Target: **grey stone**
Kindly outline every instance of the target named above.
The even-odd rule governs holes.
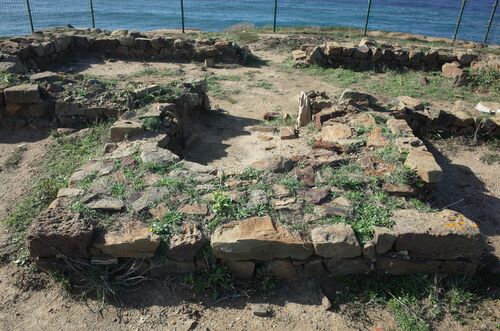
[[[255,268],[255,263],[251,261],[240,261],[228,260],[224,260],[223,263],[230,271],[236,278],[245,280],[247,279],[251,279],[253,276]]]
[[[117,212],[123,210],[125,207],[123,200],[116,198],[110,197],[106,197],[91,202],[86,205],[91,209],[95,210],[108,211],[112,211]]]
[[[118,120],[111,126],[110,133],[111,137],[111,141],[118,142],[143,132],[143,127],[142,123],[131,120]]]
[[[282,226],[274,223],[268,215],[264,217],[255,217],[241,221],[237,221],[225,224],[216,229],[211,238],[211,243],[215,256],[223,259],[232,260],[257,260],[262,261],[287,258],[302,260],[306,259],[313,254],[313,245],[296,234],[290,232]]]
[[[31,256],[36,257],[49,257],[63,255],[72,258],[89,258],[89,248],[94,234],[95,228],[93,223],[83,218],[80,214],[70,212],[64,209],[56,208],[50,208],[36,216],[28,230],[27,237],[27,244]]]
[[[142,144],[142,150],[140,156],[142,161],[148,163],[157,163],[166,165],[174,163],[179,161],[179,157],[168,149],[158,147],[156,143],[148,143],[150,142]]]
[[[18,104],[37,104],[42,102],[41,95],[40,96],[39,86],[35,84],[22,84],[24,85],[19,85],[11,87],[4,89],[5,100],[7,104],[11,103]]]
[[[360,258],[353,259],[329,259],[325,261],[327,268],[331,274],[336,275],[368,274],[371,270],[370,266],[367,260]]]
[[[192,261],[200,250],[201,250],[207,241],[207,239],[201,227],[197,224],[184,221],[179,232],[174,234],[170,239],[169,244],[169,249],[167,252],[167,257],[173,260],[180,261]]]
[[[377,254],[384,254],[391,250],[393,246],[396,239],[396,233],[391,229],[384,227],[374,227],[374,236],[373,240],[375,244]]]
[[[392,275],[401,275],[421,273],[445,273],[449,274],[472,275],[478,269],[478,262],[458,261],[426,260],[410,259],[403,259],[387,257],[379,257],[376,262],[376,269],[378,273]]]
[[[355,234],[350,225],[342,223],[319,226],[311,230],[311,236],[316,255],[329,258],[335,258],[339,259],[344,258],[352,258],[361,255],[361,248],[356,238]]]
[[[432,212],[426,213],[415,210],[399,210],[394,212],[392,219],[395,221],[394,230],[397,234],[397,237],[395,245],[396,251],[407,251],[410,257],[450,260],[464,258],[473,260],[478,259],[481,254],[484,247],[484,243],[477,224],[473,222],[460,213],[447,209],[437,212]]]

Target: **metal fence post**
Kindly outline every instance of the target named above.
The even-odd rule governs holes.
[[[95,16],[94,11],[93,0],[90,0],[90,6],[91,14],[92,22],[92,26],[93,28],[97,27],[95,25]]]
[[[274,7],[274,13],[273,28],[273,32],[276,32],[277,13],[278,0],[275,0]]]
[[[497,8],[498,2],[498,0],[496,0],[490,17],[488,24],[487,30],[485,34],[484,41],[483,39],[483,44],[486,44],[487,40],[491,27],[495,14]]]
[[[185,33],[185,29],[184,12],[184,1],[182,0],[180,0],[181,10],[181,15],[182,29],[182,33]]]
[[[457,22],[455,30],[453,37],[453,42],[455,41],[459,30],[459,26],[460,26],[463,14],[467,0],[462,0],[462,5],[461,7],[459,16]]]
[[[371,9],[372,0],[368,0],[368,5],[366,17],[364,29],[364,36],[366,36],[368,27],[369,20]]]
[[[31,32],[34,33],[34,28],[32,16],[30,4],[29,0],[26,0],[28,14],[30,26],[31,28]]]

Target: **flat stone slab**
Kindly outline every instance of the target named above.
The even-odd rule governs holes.
[[[329,258],[352,258],[361,255],[362,250],[356,238],[354,231],[350,225],[342,223],[319,226],[312,229],[311,234],[312,241],[314,246],[316,255]]]
[[[104,253],[116,257],[141,258],[148,258],[153,256],[160,243],[160,238],[158,235],[151,233],[148,226],[140,222],[128,221],[123,222],[122,232],[108,232],[103,234],[97,238],[93,245]]]
[[[346,139],[351,137],[352,135],[352,131],[347,125],[338,123],[333,123],[332,125],[324,126],[323,127],[321,133],[322,141],[325,142],[334,143],[342,139]]]
[[[395,211],[392,218],[396,222],[393,228],[397,236],[395,244],[396,251],[407,251],[410,257],[450,260],[464,258],[473,260],[479,258],[482,252],[484,245],[482,237],[477,224],[470,220],[460,213],[446,209],[439,212],[424,213],[416,210],[409,209]]]
[[[36,84],[22,84],[24,85],[19,85],[7,88],[4,90],[5,98],[7,103],[20,104],[37,104],[42,102],[41,95],[40,96],[39,86]]]
[[[409,167],[415,170],[420,178],[427,183],[434,183],[440,181],[443,173],[442,169],[436,161],[432,153],[426,151],[420,150],[411,150],[406,159],[404,164]]]
[[[122,141],[131,136],[136,135],[143,132],[143,127],[142,123],[130,120],[117,120],[111,127],[110,131],[111,141],[116,142]]]
[[[211,238],[211,244],[216,257],[229,260],[258,260],[262,261],[288,258],[300,260],[308,259],[313,253],[313,245],[303,239],[299,236],[290,232],[282,226],[274,223],[268,215],[263,217],[256,217],[240,221],[236,221],[223,225],[216,229]]]

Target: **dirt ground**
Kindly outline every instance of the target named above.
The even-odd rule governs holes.
[[[197,298],[179,281],[151,281],[139,292],[130,294],[120,306],[107,306],[102,313],[93,312],[96,303],[72,299],[57,283],[42,274],[28,276],[26,271],[11,264],[0,266],[0,330],[72,330],[95,329],[116,330],[120,329],[203,330],[260,330],[265,329],[288,330],[350,330],[357,329],[374,330],[379,327],[383,330],[393,330],[397,326],[388,311],[381,309],[368,310],[362,320],[354,320],[337,311],[326,310],[321,306],[319,291],[326,286],[334,288],[334,284],[315,282],[295,282],[280,284],[273,296],[229,297],[214,301],[209,298]],[[227,75],[243,77],[239,80],[218,81],[225,90],[240,90],[229,99],[211,97],[213,107],[221,111],[195,120],[188,130],[186,159],[218,167],[229,173],[243,170],[249,163],[273,154],[292,155],[307,149],[307,141],[315,132],[304,133],[298,140],[281,141],[277,134],[250,132],[247,127],[259,124],[264,113],[272,110],[295,115],[297,107],[297,97],[301,91],[314,89],[327,92],[330,96],[339,96],[342,89],[307,75],[295,76],[280,69],[280,64],[287,55],[263,51],[253,52],[268,63],[251,67],[228,66],[203,70],[199,64],[148,63],[115,61],[96,63],[92,61],[71,64],[62,69],[92,75],[107,76],[128,75],[146,68],[181,69],[187,79],[213,74],[218,76]],[[457,140],[429,141],[430,147],[445,171],[444,181],[437,186],[436,204],[443,207],[450,205],[478,222],[496,255],[500,257],[500,164],[488,165],[479,160],[486,147],[472,148]],[[4,162],[19,144],[27,145],[17,169],[0,171],[0,219],[5,218],[8,209],[29,189],[37,170],[36,161],[42,158],[51,140],[47,133],[33,129],[0,132],[0,165]],[[471,317],[472,323],[464,326],[453,320],[446,318],[437,328],[443,330],[461,330],[494,329],[500,319],[500,303],[490,302],[480,309],[481,317]],[[257,305],[266,305],[272,313],[270,317],[258,317],[252,313]],[[263,87],[251,87],[260,81],[271,83]]]

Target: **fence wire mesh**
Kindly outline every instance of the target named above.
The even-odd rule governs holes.
[[[92,2],[96,27],[104,29],[152,30],[157,29],[181,29],[183,18],[187,29],[200,29],[210,31],[220,31],[239,24],[251,24],[258,27],[272,27],[275,22],[277,27],[334,26],[343,26],[364,29],[368,0],[235,0],[229,1],[215,0],[41,0],[0,0],[0,36],[18,36],[30,33],[31,29],[28,6],[30,6],[34,29],[39,30],[58,26],[93,27],[91,8]],[[433,0],[371,0],[372,3],[368,29],[406,32],[433,36],[452,37],[460,11],[462,0],[437,1]],[[457,38],[466,40],[483,41],[494,4],[499,0],[467,0]],[[496,19],[497,13],[492,23],[487,42],[499,44],[500,40],[500,22]]]

